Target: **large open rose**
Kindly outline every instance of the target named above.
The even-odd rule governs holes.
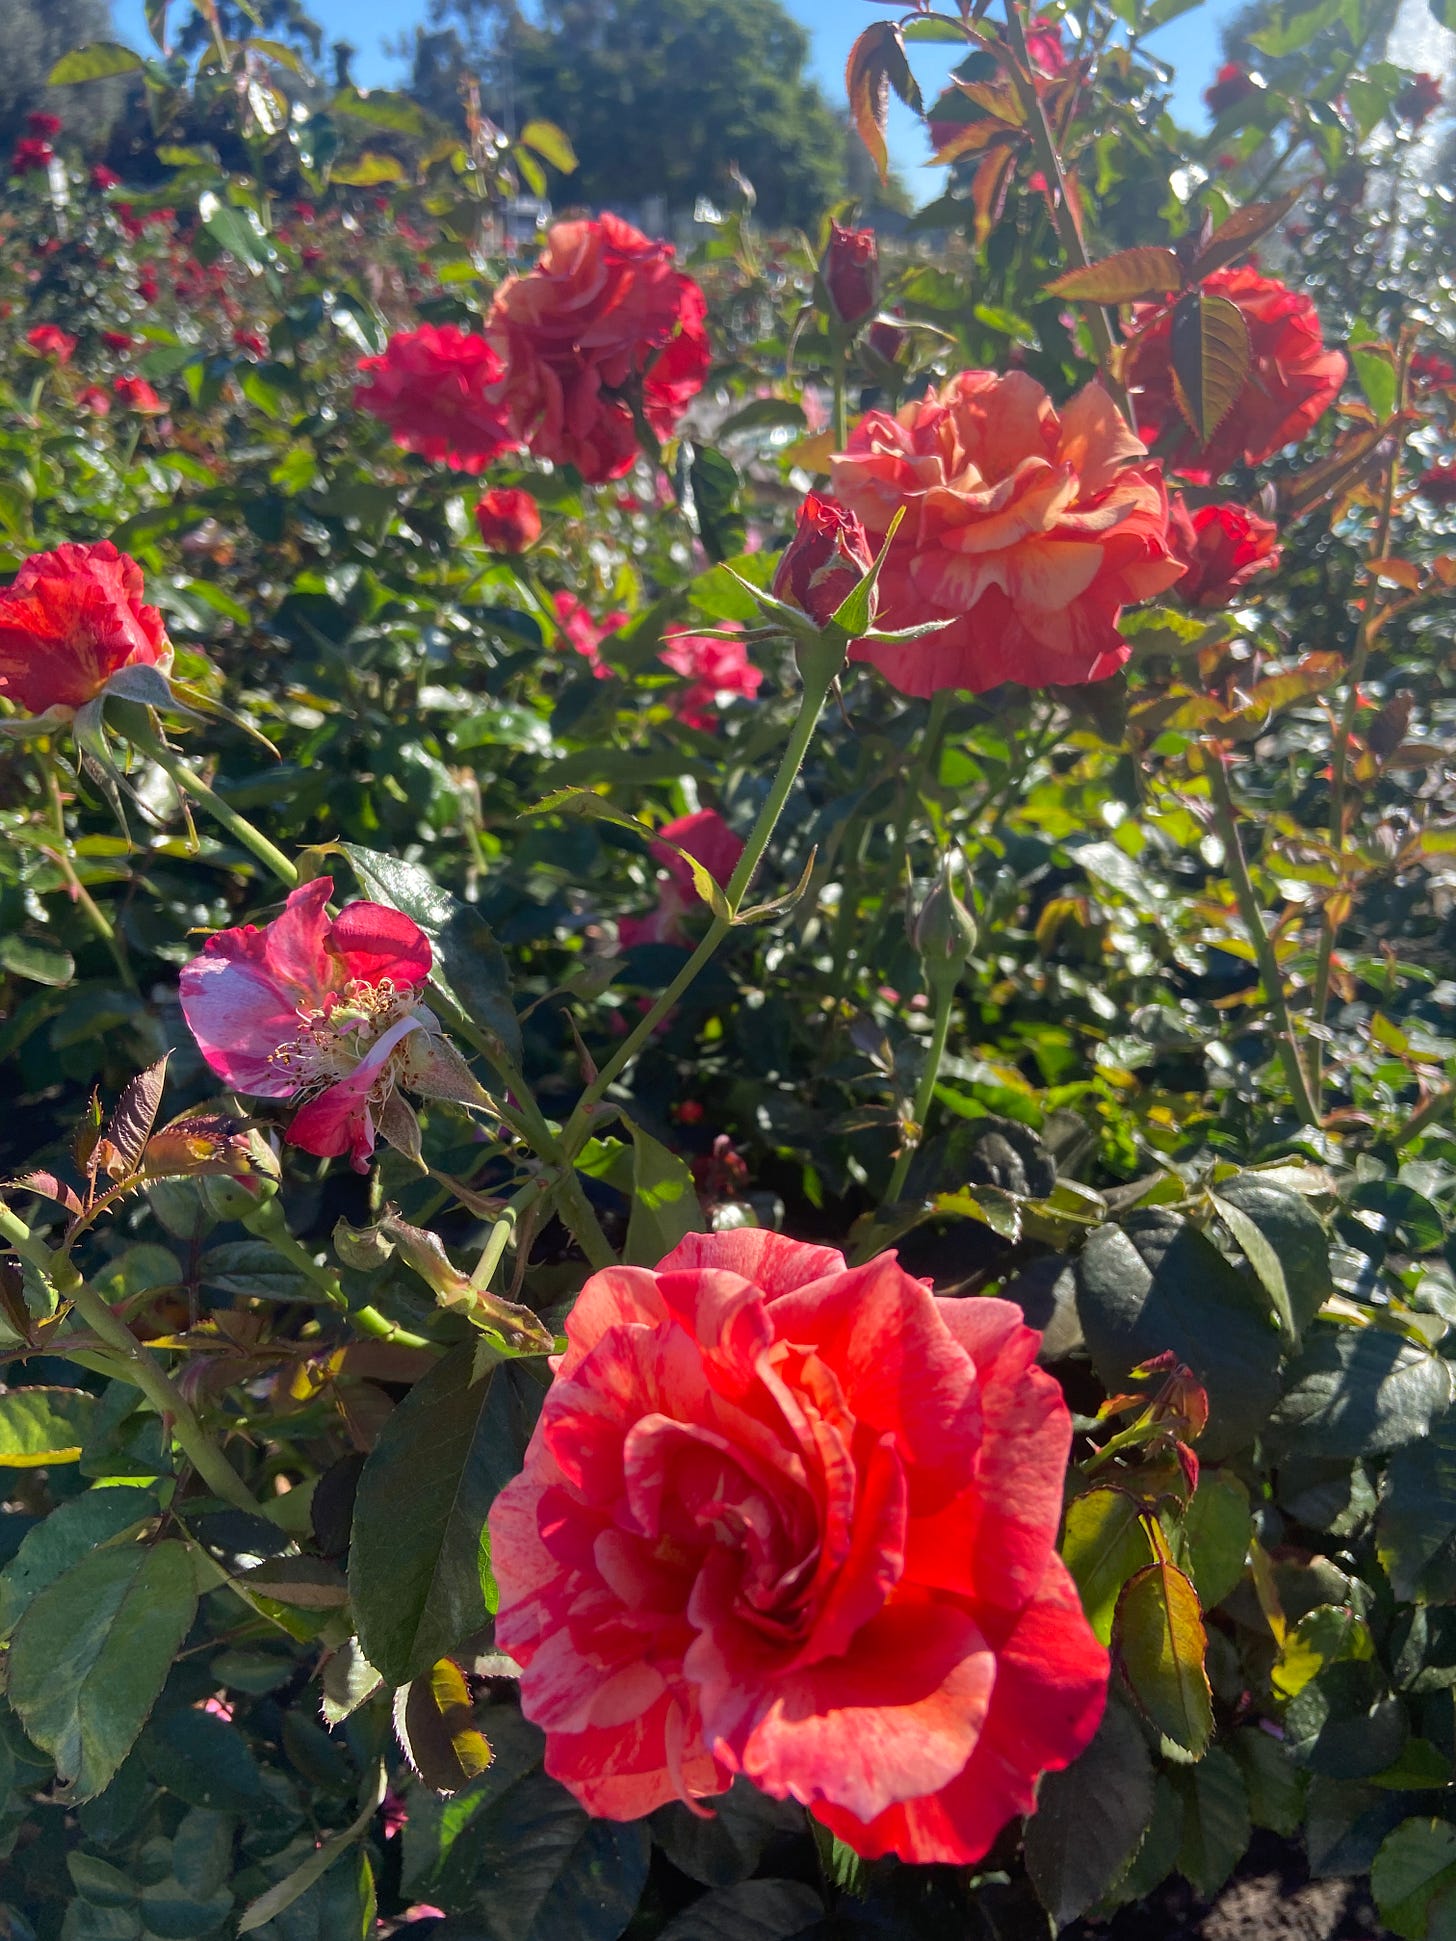
[[[126,667],[154,667],[164,675],[174,656],[159,611],[144,602],[144,579],[138,563],[106,540],[89,545],[70,543],[26,559],[10,588],[0,595],[0,693],[29,715],[66,717],[95,700]]]
[[[1242,390],[1207,445],[1202,444],[1185,422],[1174,397],[1171,351],[1172,312],[1152,305],[1134,306],[1134,334],[1127,345],[1125,375],[1134,400],[1140,430],[1151,446],[1168,434],[1167,463],[1194,483],[1209,483],[1240,462],[1254,466],[1303,436],[1336,399],[1348,369],[1344,353],[1324,347],[1318,315],[1310,298],[1248,268],[1217,270],[1202,280],[1203,291],[1236,303],[1248,329],[1253,363]]]
[[[499,383],[505,372],[496,352],[484,337],[450,326],[425,326],[392,336],[381,355],[362,359],[358,367],[362,381],[353,394],[356,407],[383,421],[400,447],[473,476],[504,451],[517,450],[517,440],[509,425]]]
[[[1037,1774],[1066,1766],[1090,1740],[1103,1708],[1108,1668],[1054,1547],[1071,1426],[1057,1383],[1032,1365],[1039,1339],[1009,1302],[938,1299],[886,1254],[850,1270],[839,1253],[759,1231],[689,1237],[655,1269],[608,1268],[589,1279],[567,1324],[567,1343],[521,1473],[491,1510],[492,1562],[501,1593],[497,1641],[523,1664],[522,1707],[547,1733],[546,1765],[592,1812],[620,1819],[722,1792],[740,1772],[774,1797],[797,1799],[860,1853],[956,1863],[979,1859],[1008,1819],[1033,1810]]]
[[[597,219],[558,223],[549,230],[539,262],[527,273],[509,278],[496,294],[486,325],[492,342],[501,347],[509,369],[505,389],[517,434],[538,457],[574,466],[592,483],[620,477],[630,469],[637,452],[634,402],[657,437],[667,438],[705,378],[709,362],[705,300],[698,284],[675,268],[672,245],[653,241],[609,212]]]
[[[1120,609],[1167,589],[1183,570],[1169,552],[1167,498],[1161,474],[1099,383],[1088,384],[1059,415],[1043,387],[1025,373],[970,371],[891,416],[872,411],[854,428],[847,451],[832,458],[833,494],[862,520],[873,552],[879,551],[896,510],[907,508],[879,582],[878,626],[888,631],[945,619],[952,624],[911,643],[854,645],[850,657],[872,661],[903,693],[924,697],[944,688],[982,692],[1007,681],[1029,686],[1089,683],[1114,673],[1131,651],[1116,627]]]

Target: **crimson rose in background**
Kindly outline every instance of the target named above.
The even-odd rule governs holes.
[[[686,726],[703,732],[718,728],[717,704],[721,696],[754,699],[762,682],[763,673],[750,662],[742,639],[685,633],[669,636],[658,658],[667,667],[681,676],[688,684],[675,699],[674,716]],[[725,623],[724,632],[741,633],[741,623]]]
[[[70,544],[27,558],[9,589],[0,595],[0,694],[30,715],[65,719],[101,696],[124,668],[153,667],[165,676],[174,655],[159,612],[143,602],[144,580],[138,563],[105,540],[92,545]]]
[[[963,372],[897,414],[867,413],[830,466],[834,494],[861,522],[876,553],[898,508],[907,509],[880,576],[877,625],[889,631],[943,619],[951,623],[922,640],[891,644],[855,643],[850,658],[872,661],[900,692],[925,697],[945,688],[982,692],[1007,681],[1029,686],[1088,683],[1113,674],[1131,651],[1116,628],[1120,610],[1169,588],[1184,570],[1169,546],[1167,497],[1161,473],[1099,383],[1088,384],[1059,414],[1043,387],[1025,373]]]
[[[523,554],[539,539],[542,528],[541,516],[535,500],[529,492],[516,488],[497,488],[485,493],[475,508],[475,518],[483,542],[491,552],[511,556]]]
[[[39,355],[52,359],[59,365],[68,365],[76,349],[78,340],[72,335],[54,324],[46,323],[35,326],[27,332],[26,341],[30,348]]]
[[[721,888],[728,886],[746,845],[728,826],[718,810],[704,809],[664,824],[649,850],[665,872],[659,881],[657,906],[644,917],[624,917],[618,920],[618,940],[624,950],[651,943],[687,944],[691,940],[682,920],[703,907],[686,857],[691,857],[705,868]]]
[[[1277,525],[1236,503],[1207,504],[1190,512],[1179,494],[1170,498],[1170,534],[1175,555],[1184,563],[1185,572],[1173,590],[1179,602],[1193,609],[1213,609],[1227,606],[1255,575],[1277,566],[1280,556]]]
[[[567,1342],[520,1474],[490,1510],[492,1565],[500,1591],[496,1641],[522,1663],[522,1709],[547,1732],[546,1767],[594,1814],[632,1820],[677,1797],[691,1802],[722,1792],[740,1772],[772,1797],[796,1799],[860,1854],[962,1864],[980,1859],[1008,1820],[1033,1810],[1038,1775],[1067,1766],[1092,1738],[1104,1706],[1109,1665],[1055,1549],[1071,1423],[1057,1383],[1032,1364],[1040,1339],[1013,1304],[991,1299],[938,1300],[887,1253],[853,1270],[837,1252],[758,1230],[689,1237],[655,1269],[607,1268],[588,1280],[566,1324]]]
[[[398,911],[365,900],[352,903],[331,921],[326,912],[334,884],[323,876],[291,892],[279,917],[262,928],[241,925],[215,934],[181,973],[180,996],[184,1015],[206,1062],[227,1084],[242,1094],[295,1101],[300,1106],[287,1129],[288,1141],[317,1156],[349,1156],[355,1171],[366,1172],[377,1132],[402,1149],[418,1151],[418,1127],[399,1090],[471,1104],[486,1102],[463,1060],[441,1036],[438,1021],[419,999],[432,967],[431,944],[416,924]]]
[[[353,394],[356,407],[383,421],[401,448],[474,476],[501,453],[519,448],[496,387],[505,373],[500,359],[485,338],[450,326],[426,326],[391,337],[383,354],[361,360],[358,369],[363,380]]]
[[[1248,329],[1253,363],[1242,390],[1206,447],[1187,426],[1175,399],[1171,355],[1172,312],[1147,303],[1133,306],[1134,333],[1126,346],[1124,373],[1134,399],[1140,432],[1152,446],[1166,438],[1167,465],[1195,483],[1207,484],[1240,462],[1254,466],[1305,435],[1336,399],[1349,368],[1344,353],[1324,347],[1318,314],[1309,298],[1249,268],[1217,270],[1201,280],[1202,290],[1238,305]]]
[[[550,229],[536,267],[501,284],[486,322],[491,341],[502,349],[508,368],[505,388],[516,436],[538,457],[575,466],[588,483],[604,482],[628,473],[638,453],[634,401],[657,439],[666,439],[705,380],[709,362],[705,297],[696,282],[675,268],[671,244],[652,241],[610,212],[597,219],[558,223]]]

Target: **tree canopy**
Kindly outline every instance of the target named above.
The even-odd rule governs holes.
[[[571,183],[573,196],[595,205],[632,206],[659,195],[675,208],[704,195],[720,202],[732,195],[734,167],[752,183],[765,221],[805,223],[844,188],[846,131],[806,72],[809,37],[776,0],[549,0],[530,18],[507,0],[436,0],[434,23],[455,35],[461,63],[478,67],[491,110],[506,123],[546,114],[569,132],[581,164]],[[433,87],[439,89],[439,36],[424,36],[434,62]]]
[[[27,113],[45,107],[62,115],[71,131],[86,139],[102,136],[116,112],[121,92],[114,84],[94,83],[79,89],[47,90],[47,76],[58,59],[72,48],[113,35],[109,0],[0,0],[0,48],[5,56],[0,66],[0,145],[9,146],[22,131]]]

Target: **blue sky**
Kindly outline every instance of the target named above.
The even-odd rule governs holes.
[[[356,72],[364,85],[383,86],[399,79],[399,69],[382,52],[383,41],[400,37],[424,11],[423,0],[414,5],[400,0],[311,0],[310,10],[332,37],[347,38],[361,50]],[[1202,124],[1201,92],[1211,79],[1217,60],[1219,22],[1235,10],[1236,0],[1209,0],[1164,29],[1149,44],[1178,71],[1173,104],[1181,119],[1194,126]],[[813,64],[831,101],[843,101],[843,65],[855,35],[883,10],[858,0],[786,0],[790,11],[808,27],[813,40]],[[933,172],[923,169],[925,150],[915,119],[895,103],[892,109],[891,150],[913,194],[925,201],[936,191]],[[140,0],[112,0],[119,34],[138,45],[147,44]],[[918,50],[916,63],[923,88],[936,86],[946,67],[946,50],[932,46]]]

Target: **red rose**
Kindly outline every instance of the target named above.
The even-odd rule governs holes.
[[[487,323],[492,341],[502,347],[508,364],[507,390],[516,437],[540,457],[574,466],[588,482],[601,483],[630,471],[637,449],[633,399],[656,437],[667,438],[704,381],[709,364],[705,299],[697,284],[674,267],[674,249],[667,242],[653,242],[612,214],[597,219],[558,223],[549,230],[539,262],[530,272],[508,278],[496,294]]]
[[[0,692],[30,715],[39,715],[56,706],[73,710],[91,702],[121,668],[134,665],[170,666],[172,651],[159,613],[143,602],[143,578],[138,564],[107,541],[90,545],[70,544],[27,558],[10,588],[0,596]]]
[[[1411,358],[1409,367],[1412,376],[1418,383],[1442,386],[1456,383],[1456,366],[1443,357],[1427,352],[1416,352]]]
[[[98,386],[90,385],[83,388],[77,396],[76,403],[78,409],[82,409],[100,417],[109,416],[111,408],[110,399],[105,391]]]
[[[1236,503],[1207,504],[1190,512],[1179,494],[1170,496],[1169,534],[1174,554],[1187,569],[1174,588],[1177,598],[1191,609],[1213,609],[1227,606],[1252,577],[1279,564],[1278,526]]]
[[[32,111],[26,115],[26,131],[32,136],[45,140],[53,140],[61,131],[63,123],[59,117],[46,111]]]
[[[576,596],[566,591],[557,591],[553,601],[556,618],[569,645],[590,664],[596,677],[600,679],[610,678],[611,670],[602,662],[598,643],[626,622],[628,614],[620,610],[608,614],[600,624],[595,621],[586,607]]]
[[[519,448],[509,425],[499,386],[505,370],[486,338],[448,326],[426,326],[392,337],[382,355],[362,359],[358,368],[365,381],[354,390],[354,405],[385,422],[398,446],[473,476],[500,453]]]
[[[1394,104],[1398,113],[1415,128],[1419,128],[1441,104],[1444,97],[1442,83],[1439,78],[1427,72],[1416,72],[1396,97]]]
[[[826,496],[809,493],[800,506],[795,534],[780,560],[770,589],[775,597],[799,608],[822,628],[874,564],[874,556],[860,518]]]
[[[57,364],[64,365],[69,363],[77,347],[78,339],[53,324],[45,323],[36,326],[27,332],[26,342],[37,354],[54,360]]]
[[[868,413],[831,464],[834,493],[863,520],[872,549],[880,547],[896,509],[907,508],[880,578],[878,624],[891,630],[947,619],[951,624],[924,639],[888,645],[854,645],[850,657],[872,661],[903,693],[925,696],[946,688],[981,692],[1010,680],[1029,687],[1089,683],[1114,673],[1131,651],[1116,628],[1120,609],[1167,589],[1182,570],[1170,551],[1163,477],[1099,383],[1088,384],[1060,414],[1029,374],[964,372],[895,416]]]
[[[1435,505],[1446,507],[1456,503],[1456,462],[1448,461],[1431,466],[1417,481],[1416,489],[1419,494]]]
[[[1249,268],[1217,270],[1203,280],[1203,290],[1234,302],[1242,312],[1250,335],[1252,365],[1244,387],[1207,446],[1202,445],[1185,423],[1174,396],[1171,356],[1171,313],[1151,305],[1134,305],[1134,333],[1126,348],[1125,374],[1134,396],[1140,432],[1152,446],[1167,436],[1169,465],[1194,482],[1206,484],[1240,462],[1254,466],[1305,435],[1336,398],[1348,369],[1344,353],[1324,347],[1317,313],[1310,299]]]
[[[98,163],[91,168],[89,178],[91,187],[96,191],[103,193],[120,185],[122,178],[106,165]]]
[[[492,552],[507,555],[519,555],[528,550],[540,536],[542,528],[541,516],[535,500],[528,491],[512,488],[497,488],[485,493],[475,509],[475,518],[484,544]]]
[[[684,633],[669,637],[658,659],[689,683],[677,699],[674,711],[677,719],[690,728],[709,732],[718,726],[716,706],[721,696],[739,695],[752,700],[764,679],[760,670],[751,663],[741,639],[723,639]],[[735,632],[742,631],[738,623],[729,623]]]
[[[266,358],[269,348],[267,338],[261,331],[240,326],[233,331],[233,341],[238,348],[247,352],[255,358]]]
[[[831,221],[830,239],[821,268],[822,278],[834,316],[843,327],[852,330],[873,314],[878,304],[880,283],[876,234],[872,228],[852,229]]]
[[[102,342],[112,351],[118,353],[124,353],[132,347],[133,339],[128,333],[110,329],[101,331]]]
[[[1217,118],[1252,95],[1261,91],[1261,86],[1245,68],[1236,63],[1227,63],[1220,67],[1214,82],[1204,93],[1204,100],[1211,115]]]
[[[611,1268],[593,1275],[579,1296],[523,1471],[497,1498],[490,1515],[493,1569],[501,1592],[496,1641],[522,1664],[522,1709],[547,1731],[546,1767],[594,1813],[622,1819],[723,1792],[739,1772],[774,1798],[795,1798],[860,1854],[963,1864],[979,1859],[1008,1820],[1033,1810],[1038,1775],[1067,1766],[1091,1739],[1103,1709],[1109,1667],[1055,1549],[1071,1423],[1057,1383],[1032,1364],[1040,1338],[1005,1301],[937,1299],[886,1253],[855,1270],[835,1251],[752,1230],[689,1237],[655,1269]]]
[[[119,376],[114,380],[113,389],[116,398],[123,406],[139,415],[148,416],[164,416],[168,408],[147,380],[138,376]]]
[[[42,138],[27,135],[18,140],[11,158],[10,169],[12,176],[20,177],[29,173],[47,170],[54,157],[54,152],[49,142]]]
[[[665,824],[649,849],[665,872],[658,882],[658,900],[654,909],[644,916],[619,918],[618,937],[623,950],[650,943],[689,944],[691,939],[682,919],[703,908],[686,855],[700,863],[721,887],[727,887],[746,847],[717,810],[707,808]]]

